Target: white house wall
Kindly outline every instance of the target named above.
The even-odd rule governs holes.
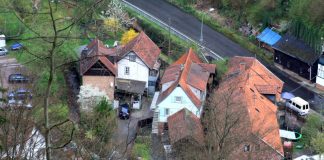
[[[201,97],[201,93],[200,90],[189,85],[189,86],[191,90],[198,99],[199,99],[203,98]]]
[[[317,76],[316,79],[316,83],[322,86],[324,86],[324,79],[320,77]]]
[[[128,54],[122,59],[117,63],[118,67],[118,73],[117,77],[120,78],[133,80],[142,81],[146,82],[146,89],[148,86],[149,69],[145,64],[138,56],[136,56],[136,60],[135,62],[129,61],[129,57],[128,56],[132,54],[134,55],[136,53],[131,52]],[[125,67],[127,67],[128,66],[130,70],[129,73],[129,75],[125,75]]]
[[[324,66],[320,64],[318,64],[318,70],[316,79],[316,83],[322,85],[320,86],[324,86]]]
[[[159,122],[167,122],[167,118],[173,114],[184,108],[186,108],[194,114],[199,118],[200,118],[200,112],[197,108],[192,102],[186,94],[181,87],[177,87],[171,92],[172,93],[161,102],[157,105],[159,110]],[[175,97],[177,96],[181,96],[182,98],[182,103],[175,102]],[[169,110],[169,115],[165,115],[165,109],[168,108]]]
[[[161,92],[163,92],[169,88],[174,82],[175,81],[172,81],[164,83],[163,82]]]
[[[0,35],[0,47],[5,47],[6,45],[5,35]]]

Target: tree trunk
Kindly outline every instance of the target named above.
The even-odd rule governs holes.
[[[46,154],[46,160],[50,160],[51,159],[50,138],[50,132],[49,117],[48,113],[49,101],[50,94],[53,81],[54,71],[54,52],[56,48],[57,42],[57,35],[58,37],[56,25],[55,21],[51,4],[50,0],[48,0],[49,10],[50,8],[50,13],[52,24],[53,29],[54,33],[54,37],[52,42],[52,46],[49,53],[49,57],[50,73],[48,81],[45,95],[44,100],[44,108],[45,126],[45,136]]]

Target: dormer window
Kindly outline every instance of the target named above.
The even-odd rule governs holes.
[[[249,152],[250,150],[250,145],[244,145],[243,151],[245,152]]]
[[[136,61],[136,55],[129,55],[129,61],[134,62]]]
[[[180,96],[176,96],[175,99],[175,103],[182,103],[182,97]]]
[[[124,75],[129,75],[130,73],[130,68],[126,66],[124,71]]]

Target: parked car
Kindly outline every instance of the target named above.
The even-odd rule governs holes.
[[[29,78],[25,75],[18,73],[14,74],[9,75],[8,81],[10,82],[8,83],[17,83],[22,82],[20,83],[25,83],[29,82]]]
[[[11,45],[10,49],[13,50],[19,50],[24,46],[20,43],[15,43]]]
[[[8,92],[8,102],[9,106],[23,106],[27,108],[27,109],[31,109],[32,108],[31,101],[32,97],[32,93],[29,90],[22,88],[16,90]]]
[[[119,110],[119,118],[122,119],[129,119],[130,115],[130,108],[128,104],[122,104],[124,105],[120,105]]]
[[[8,50],[6,48],[2,47],[0,49],[0,56],[3,56],[7,54]]]
[[[287,107],[297,112],[299,114],[297,115],[303,116],[307,115],[309,111],[310,107],[309,108],[309,103],[303,99],[299,97],[295,97],[291,99],[287,102],[286,103],[286,107]]]

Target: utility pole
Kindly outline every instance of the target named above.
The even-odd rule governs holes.
[[[168,55],[172,54],[171,53],[171,25],[170,27],[171,23],[171,19],[169,16],[168,21],[168,30],[169,34],[168,37],[169,35],[168,40]]]
[[[205,14],[202,14],[202,18],[200,32],[200,38],[199,40],[202,46],[203,43],[203,30],[204,20]],[[216,9],[212,8],[211,8],[207,11],[210,13],[214,11]]]
[[[199,40],[202,46],[203,42],[203,25],[204,17],[204,13],[202,16],[202,20],[201,23],[202,21],[200,31],[200,38]]]

